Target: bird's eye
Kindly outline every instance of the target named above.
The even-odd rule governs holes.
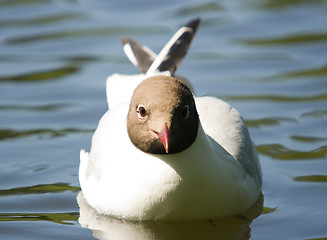
[[[184,119],[188,119],[190,112],[190,110],[189,105],[185,105],[182,110],[182,116]]]
[[[147,113],[145,107],[141,104],[139,105],[138,105],[137,109],[137,113],[139,118],[142,119],[146,116]]]

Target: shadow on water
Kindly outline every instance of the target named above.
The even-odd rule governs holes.
[[[89,206],[81,191],[77,198],[80,209],[80,215],[79,222],[83,227],[91,229],[95,238],[103,240],[108,239],[122,239],[126,240],[131,239],[211,239],[249,239],[251,235],[250,225],[253,219],[262,213],[263,196],[261,195],[256,203],[245,213],[239,216],[210,220],[178,221],[157,221],[135,222],[120,220],[97,214],[94,209]],[[273,209],[265,208],[265,214],[274,211]]]

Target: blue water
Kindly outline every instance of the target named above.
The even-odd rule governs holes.
[[[212,1],[188,0],[176,1],[124,0],[120,1],[90,0],[1,0],[0,6],[0,239],[89,239],[96,238],[133,239],[187,239],[191,237],[238,239],[314,239],[327,238],[327,160],[327,1],[280,0]],[[208,225],[201,223],[161,224],[127,225],[122,223],[94,222],[87,229],[84,220],[91,221],[92,217],[87,215],[78,222],[80,211],[76,200],[79,190],[78,174],[79,152],[81,148],[89,149],[92,135],[100,118],[107,108],[105,92],[105,78],[113,73],[134,74],[139,72],[125,57],[119,42],[121,36],[130,36],[158,52],[179,27],[194,17],[201,17],[202,23],[188,54],[176,74],[186,78],[192,83],[197,95],[214,95],[227,101],[241,112],[247,123],[260,155],[263,172],[264,213],[251,223],[240,219],[226,223],[219,222]],[[199,229],[199,235],[193,235],[192,229]]]

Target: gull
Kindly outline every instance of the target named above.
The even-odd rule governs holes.
[[[210,219],[240,214],[250,208],[257,200],[261,194],[262,176],[261,169],[256,150],[243,119],[238,111],[227,103],[215,97],[196,97],[187,83],[173,76],[176,70],[191,44],[200,20],[196,18],[178,30],[158,55],[148,48],[129,38],[122,38],[124,51],[133,64],[143,72],[137,75],[129,75],[114,74],[107,78],[107,90],[108,110],[101,119],[93,136],[90,153],[81,149],[80,157],[79,180],[83,194],[88,204],[101,214],[116,218],[135,221],[156,220],[183,220]]]

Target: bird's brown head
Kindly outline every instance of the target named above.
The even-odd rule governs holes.
[[[161,75],[148,78],[141,82],[134,91],[131,101],[127,118],[127,127],[129,138],[134,145],[141,150],[148,153],[159,154],[171,154],[180,152],[186,149],[195,141],[199,126],[199,119],[192,92],[184,83],[176,78]]]

